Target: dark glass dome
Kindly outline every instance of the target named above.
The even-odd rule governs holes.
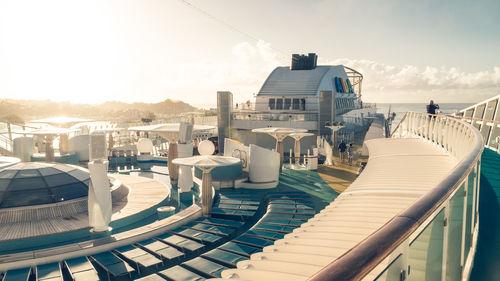
[[[88,187],[90,179],[89,172],[79,167],[61,164],[43,163],[20,163],[4,169],[0,171],[0,208],[8,208],[37,205],[55,203],[88,196]]]

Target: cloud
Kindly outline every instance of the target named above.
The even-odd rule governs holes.
[[[412,65],[395,66],[368,60],[359,60],[343,58],[343,59],[330,60],[327,64],[331,64],[335,65],[340,64],[345,65],[357,70],[362,73],[364,77],[363,84],[363,94],[367,96],[372,101],[377,101],[377,99],[384,101],[391,100],[397,102],[423,102],[437,96],[443,98],[445,102],[475,102],[500,94],[500,67],[496,66],[489,70],[484,71],[470,72],[464,71],[457,67],[442,67],[433,66],[419,67]]]
[[[476,102],[500,94],[500,67],[494,67],[489,70],[473,72],[468,72],[456,67],[442,67],[434,66],[418,67],[414,65],[395,66],[370,60],[344,58],[332,60],[320,58],[324,65],[344,65],[352,68],[362,73],[364,77],[363,84],[363,100],[371,102],[426,102],[430,99],[436,99],[442,103],[449,102]],[[289,63],[282,55],[273,49],[269,43],[260,41],[254,44],[242,42],[234,46],[230,57],[220,60],[209,58],[200,61],[186,62],[176,66],[175,70],[163,77],[168,77],[168,88],[172,91],[189,88],[193,95],[188,97],[198,105],[207,104],[214,106],[216,102],[215,92],[219,90],[227,90],[233,92],[235,102],[253,99],[252,94],[257,93],[267,77],[275,67]],[[200,95],[206,98],[200,100]]]
[[[263,41],[259,41],[255,44],[251,44],[247,42],[242,42],[234,46],[230,57],[222,60],[212,58],[208,58],[198,61],[187,62],[176,65],[176,67],[163,75],[165,78],[164,83],[168,90],[173,92],[184,89],[193,92],[196,97],[204,96],[206,98],[208,93],[211,99],[202,101],[214,106],[216,103],[215,95],[216,91],[225,90],[233,92],[235,101],[240,101],[252,99],[252,94],[257,93],[265,79],[275,67],[281,64],[278,59],[278,54],[272,49],[270,44]]]

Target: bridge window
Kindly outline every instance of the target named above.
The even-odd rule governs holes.
[[[300,99],[300,109],[304,111],[305,111],[306,105],[306,99]]]
[[[274,110],[275,108],[275,99],[269,99],[269,108],[270,110]]]
[[[293,108],[294,110],[298,110],[300,107],[300,103],[299,99],[293,99]]]
[[[276,104],[276,109],[279,110],[283,110],[283,99],[277,99]]]
[[[286,110],[290,110],[291,106],[291,99],[287,98],[289,99],[285,99],[284,102],[284,109]]]

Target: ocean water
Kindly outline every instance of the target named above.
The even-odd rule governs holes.
[[[396,116],[392,124],[393,128],[401,121],[406,112],[410,111],[417,112],[426,112],[427,103],[377,103],[377,113],[383,113],[387,117],[389,110],[396,113]],[[466,108],[474,104],[472,103],[440,103],[440,114],[451,114]]]

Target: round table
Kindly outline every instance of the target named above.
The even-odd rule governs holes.
[[[309,136],[313,136],[315,134],[311,133],[306,132],[302,133],[293,133],[289,135],[291,137],[295,139],[295,145],[294,149],[295,157],[295,164],[300,165],[300,157],[301,151],[300,142],[303,137]]]
[[[284,139],[291,134],[296,133],[304,133],[308,131],[306,129],[292,128],[267,127],[265,128],[261,128],[253,129],[252,132],[257,133],[265,133],[271,136],[276,139],[276,150],[280,155],[280,171],[283,164],[283,159],[284,155],[283,148],[283,142],[282,144],[283,139]]]
[[[207,155],[201,155],[184,158],[178,158],[173,160],[173,163],[180,166],[198,167],[203,171],[202,182],[201,194],[202,198],[201,199],[203,215],[205,216],[209,216],[211,211],[212,205],[212,183],[211,170],[215,168],[215,167],[232,165],[240,162],[241,160],[238,158],[225,156]]]
[[[169,145],[167,158],[169,174],[172,184],[181,184],[181,191],[189,191],[192,186],[192,179],[191,174],[186,169],[180,173],[187,175],[179,180],[179,168],[174,164],[173,160],[180,157],[192,156],[192,147],[191,143],[187,144],[179,144],[179,147],[176,141],[179,139],[180,123],[165,123],[153,128],[148,128],[142,131],[152,132],[156,133],[165,139],[166,139]],[[214,126],[200,125],[193,125],[192,131],[207,131],[215,128]]]
[[[17,130],[11,131],[16,134],[29,135],[35,135],[39,136],[44,137],[45,141],[45,162],[54,162],[55,158],[54,154],[53,141],[54,137],[65,135],[70,134],[68,133],[77,132],[81,129],[69,129],[53,127],[46,127],[42,128],[33,130]]]

